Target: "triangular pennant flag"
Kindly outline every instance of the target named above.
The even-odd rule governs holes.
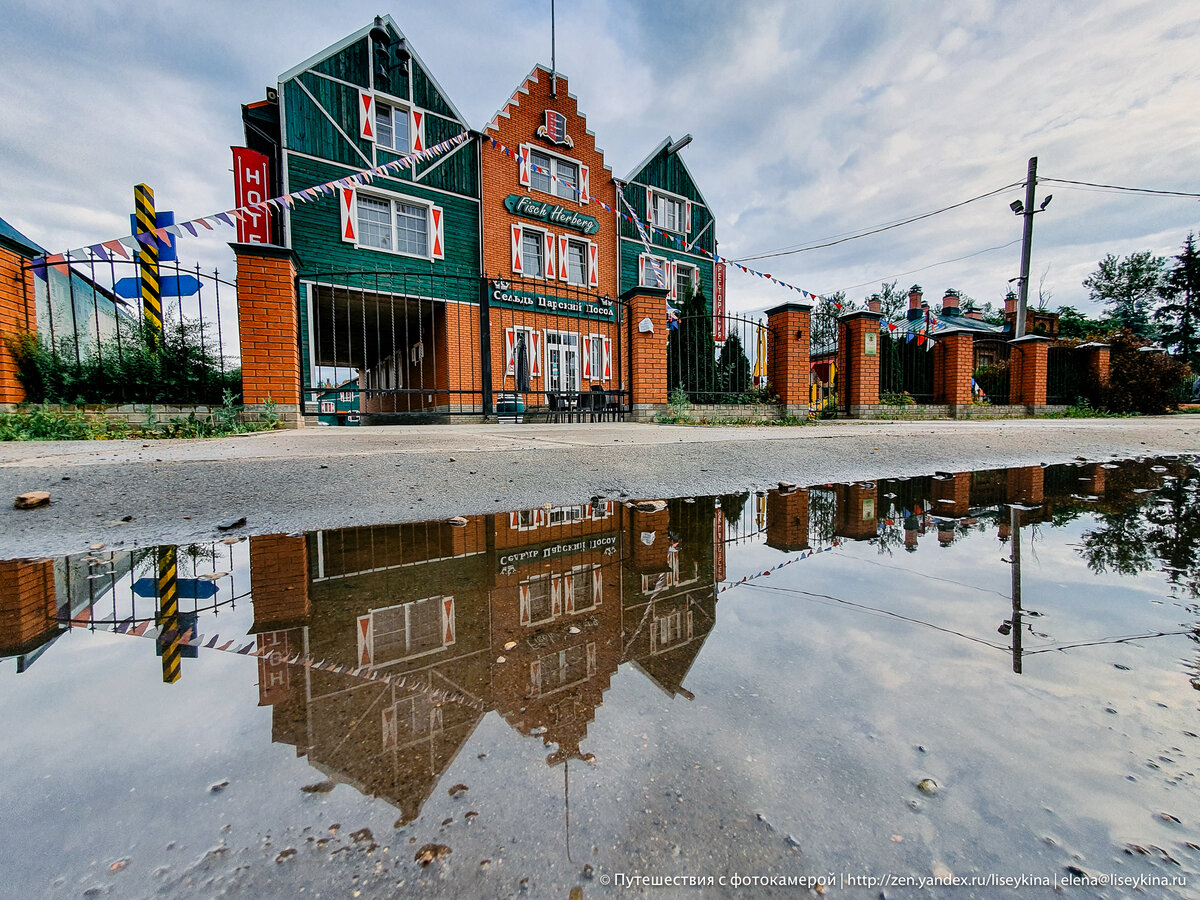
[[[136,240],[148,246],[156,243],[156,238],[152,233],[142,232],[135,235]]]
[[[129,259],[129,255],[123,244],[119,240],[113,240],[104,242],[103,246],[114,253],[118,254],[125,259]]]
[[[234,223],[227,212],[223,212],[216,214],[215,218],[221,221],[226,225],[230,227],[234,227]]]
[[[205,228],[209,230],[213,230],[212,225],[203,217],[193,220],[198,223]]]
[[[97,244],[89,246],[89,249],[93,254],[104,262],[108,262],[110,258],[109,254],[105,250],[102,244]]]
[[[187,229],[191,236],[193,237],[197,236],[197,231],[195,227],[192,222],[183,222],[182,226]]]

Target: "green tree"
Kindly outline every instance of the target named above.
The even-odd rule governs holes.
[[[885,321],[893,319],[907,307],[907,292],[902,292],[897,289],[897,281],[889,283],[882,281],[880,290],[870,295],[866,299],[868,304],[874,300],[878,300]]]
[[[717,382],[720,390],[733,393],[744,393],[750,389],[751,381],[751,365],[738,332],[735,330],[728,333],[717,360]]]
[[[1161,338],[1167,346],[1176,348],[1177,355],[1194,367],[1200,352],[1200,252],[1196,248],[1194,235],[1189,233],[1180,252],[1162,282],[1161,295],[1166,302],[1155,311],[1154,317],[1161,327]]]
[[[1134,252],[1122,260],[1109,253],[1099,262],[1097,270],[1084,280],[1083,286],[1089,289],[1091,299],[1108,307],[1110,315],[1121,328],[1127,328],[1139,337],[1154,337],[1150,316],[1153,305],[1160,296],[1166,260],[1148,251]]]
[[[1064,338],[1088,339],[1106,335],[1109,330],[1103,319],[1089,317],[1075,307],[1069,306],[1062,306],[1058,308],[1059,337]]]
[[[839,291],[817,301],[811,310],[810,327],[811,351],[815,353],[834,349],[837,343],[838,325],[838,317],[843,313],[860,308],[852,301],[848,301],[844,291]],[[841,309],[836,305],[841,303]]]

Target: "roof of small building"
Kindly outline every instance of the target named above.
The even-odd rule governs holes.
[[[12,245],[19,251],[27,251],[30,256],[40,256],[45,255],[45,249],[27,237],[4,219],[0,217],[0,240]]]

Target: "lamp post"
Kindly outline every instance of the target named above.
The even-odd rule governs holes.
[[[1015,200],[1010,204],[1013,214],[1024,217],[1022,245],[1021,272],[1019,278],[1018,305],[1013,338],[1024,337],[1025,331],[1030,261],[1032,245],[1033,223],[1033,214],[1045,210],[1053,196],[1048,194],[1039,207],[1035,209],[1037,157],[1031,157],[1028,162],[1025,201]]]

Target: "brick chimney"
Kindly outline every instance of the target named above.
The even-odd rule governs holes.
[[[908,294],[909,306],[907,316],[908,320],[914,320],[922,317],[922,301],[923,293],[920,285],[914,284],[910,289]]]
[[[983,320],[984,317],[982,311],[974,307],[971,307],[962,314],[966,317],[975,320]]]
[[[1018,298],[1016,294],[1010,289],[1004,298],[1005,310],[1005,315],[1007,316],[1016,314],[1017,310]]]
[[[867,309],[872,312],[877,313],[881,313],[881,300],[877,297],[872,297],[867,300]]]
[[[948,288],[943,297],[941,315],[946,316],[956,316],[960,315],[960,311],[959,307],[960,301],[960,297],[958,292],[952,288]]]

